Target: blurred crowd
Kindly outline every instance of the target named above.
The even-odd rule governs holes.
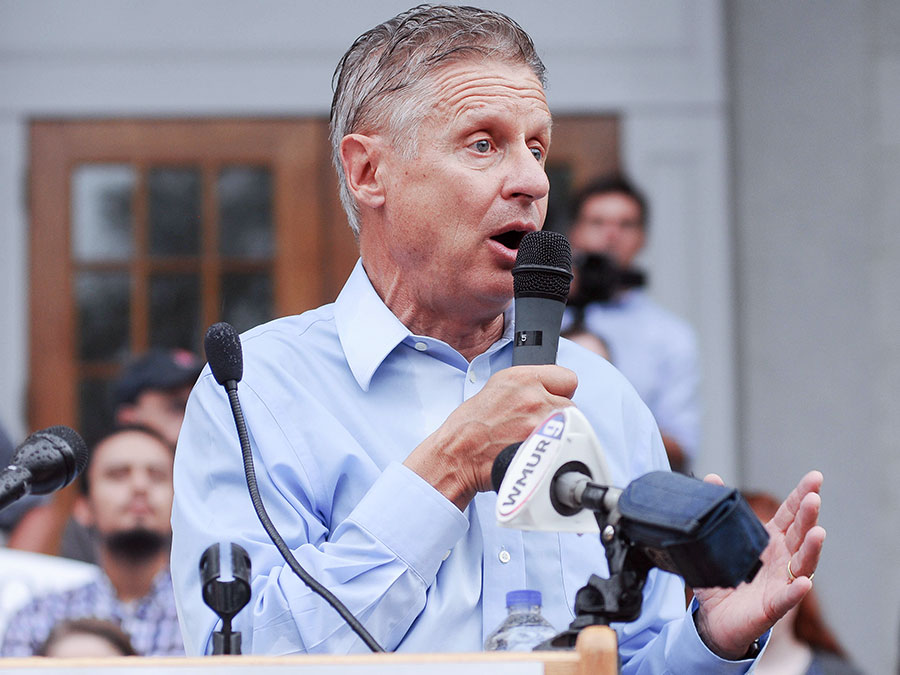
[[[183,655],[184,650],[175,608],[174,595],[168,569],[171,542],[172,474],[175,447],[188,396],[203,364],[197,356],[184,350],[152,350],[126,365],[113,387],[114,424],[90,449],[88,465],[79,478],[78,493],[69,511],[60,509],[52,497],[27,497],[3,512],[3,531],[10,549],[47,552],[55,542],[61,561],[51,572],[44,566],[29,575],[30,561],[18,555],[0,590],[0,656]],[[6,443],[4,461],[12,454],[12,443]]]

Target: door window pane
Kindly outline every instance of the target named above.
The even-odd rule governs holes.
[[[113,382],[107,379],[98,379],[88,378],[80,381],[78,389],[79,405],[79,425],[78,430],[90,448],[92,446],[113,427],[114,421],[112,392]]]
[[[231,257],[271,257],[274,251],[272,213],[272,188],[271,173],[267,168],[234,166],[221,170],[217,180],[220,227],[219,239],[221,255]]]
[[[75,288],[78,319],[78,351],[80,359],[87,361],[104,360],[114,360],[128,353],[129,343],[130,300],[130,284],[128,271],[114,272],[81,271],[76,275]]]
[[[194,168],[161,168],[152,168],[148,173],[149,217],[149,248],[151,255],[158,256],[187,255],[198,255],[200,247],[201,188],[201,176],[199,170]]]
[[[231,273],[222,276],[222,293],[223,301],[222,320],[230,323],[240,332],[272,319],[273,295],[273,287],[270,275],[265,273],[245,274]]]
[[[149,344],[154,347],[179,348],[195,351],[200,343],[200,288],[198,276],[193,274],[176,274],[174,275],[155,275],[150,278]]]
[[[126,260],[133,254],[133,197],[136,181],[136,173],[132,166],[122,165],[87,164],[76,167],[71,175],[72,253],[76,261]]]

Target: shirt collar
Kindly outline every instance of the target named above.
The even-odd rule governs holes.
[[[371,283],[359,259],[335,302],[334,312],[336,329],[348,364],[357,382],[363,391],[367,391],[374,373],[391,351],[411,333],[381,300]]]
[[[334,311],[336,329],[348,364],[362,391],[368,391],[373,376],[380,365],[395,348],[412,334],[381,300],[370,281],[360,259],[357,263],[335,302]],[[504,329],[502,337],[486,352],[491,353],[512,342],[514,329],[514,303],[510,303],[504,314]]]

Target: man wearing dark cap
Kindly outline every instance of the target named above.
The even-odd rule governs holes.
[[[112,406],[115,426],[143,426],[157,433],[173,448],[176,444],[183,420],[188,395],[204,364],[197,356],[187,350],[155,348],[129,361],[114,384]],[[86,530],[73,521],[67,525],[58,519],[65,514],[52,508],[47,497],[28,497],[19,507],[14,519],[5,525],[10,531],[8,544],[13,548],[39,552],[58,552],[65,556],[94,563],[94,545]]]
[[[74,516],[80,524],[95,533],[99,569],[94,579],[80,586],[36,596],[12,617],[0,642],[0,656],[31,656],[38,650],[58,622],[89,617],[110,620],[122,627],[139,653],[148,656],[171,656],[184,654],[183,645],[177,619],[172,585],[168,567],[171,526],[173,446],[151,429],[139,425],[115,429],[93,446],[88,465],[81,475],[82,494],[75,501]]]
[[[115,386],[115,419],[118,424],[138,424],[146,426],[158,432],[170,443],[175,444],[183,421],[186,404],[191,388],[199,375],[203,365],[197,357],[189,351],[177,349],[173,350],[153,349],[133,361],[125,368]]]

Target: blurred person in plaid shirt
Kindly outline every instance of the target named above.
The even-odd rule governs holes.
[[[98,544],[98,558],[101,568],[96,579],[81,587],[36,597],[11,618],[0,651],[2,656],[31,656],[37,652],[60,621],[90,617],[109,620],[121,625],[140,655],[179,655],[184,653],[168,566],[171,532],[173,446],[157,432],[145,427],[132,426],[117,429],[96,444],[82,478],[83,493],[75,503],[74,518],[95,532]]]

